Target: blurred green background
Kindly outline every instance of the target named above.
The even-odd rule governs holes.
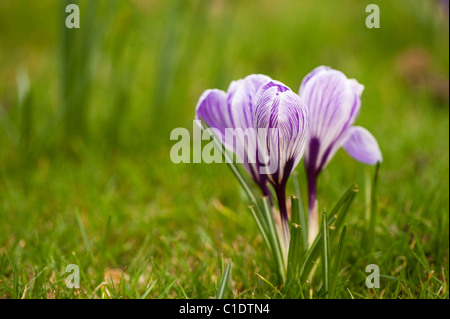
[[[369,252],[361,239],[367,230],[365,185],[374,170],[350,159],[344,151],[339,151],[319,180],[319,206],[330,207],[353,181],[361,187],[348,219],[349,231],[337,295],[342,298],[448,298],[449,196],[449,42],[448,1],[356,1],[188,1],[110,1],[1,0],[0,13],[0,298],[117,297],[209,298],[215,294],[224,260],[233,260],[231,287],[226,296],[235,298],[280,297],[254,273],[272,278],[269,255],[247,208],[245,195],[225,164],[173,164],[170,160],[170,131],[178,126],[192,130],[195,106],[202,92],[210,87],[226,90],[230,82],[252,73],[263,73],[281,81],[297,92],[303,77],[318,65],[329,65],[364,84],[361,113],[356,123],[369,129],[378,139],[384,158],[380,173],[375,255]],[[66,265],[79,264],[82,274],[82,289],[67,289],[64,284]],[[373,290],[365,288],[365,265],[377,263],[382,274],[381,288]],[[66,29],[66,6],[72,2],[80,5],[81,29]],[[380,29],[367,29],[365,7],[371,2],[380,5]],[[306,189],[303,162],[297,168],[304,193]]]

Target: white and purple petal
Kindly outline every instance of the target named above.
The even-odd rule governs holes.
[[[228,89],[228,95],[227,100],[234,123],[236,127],[246,128],[253,127],[253,112],[255,105],[255,96],[261,86],[271,81],[272,79],[266,75],[256,74],[252,74],[243,79],[231,83]]]
[[[291,91],[288,87],[281,83],[276,81],[271,81],[260,88],[256,96],[256,105],[254,113],[254,125],[258,135],[258,147],[261,153],[269,158],[269,163],[262,168],[268,175],[270,181],[275,185],[280,185],[284,184],[292,171],[300,161],[304,151],[307,134],[307,108],[298,95]]]
[[[374,136],[366,129],[362,127],[358,126],[354,126],[349,129],[349,136],[343,147],[350,156],[363,163],[373,165],[379,162],[382,162],[382,155],[378,144]]]
[[[257,151],[256,134],[253,127],[253,116],[255,105],[255,96],[260,87],[272,79],[267,76],[258,74],[250,75],[243,79],[231,82],[227,93],[217,89],[205,91],[200,98],[196,108],[196,119],[202,118],[210,127],[218,130],[218,136],[222,143],[229,149],[236,154],[239,160],[250,175],[262,189],[264,193],[267,193],[266,186],[266,176],[258,173],[257,164]]]
[[[305,154],[305,163],[309,169],[313,169],[317,172],[323,170],[338,149],[342,146],[346,139],[347,130],[353,125],[359,113],[361,104],[360,99],[364,87],[355,80],[347,78],[342,72],[326,67],[320,66],[307,75],[303,81],[300,90],[300,96],[308,107],[309,111],[309,142]]]
[[[196,120],[203,119],[209,127],[217,129],[220,134],[218,137],[225,146],[232,149],[234,145],[228,145],[225,140],[225,129],[228,128],[233,127],[232,120],[228,111],[227,102],[227,94],[223,91],[216,89],[211,89],[205,91],[201,96],[197,104],[196,109]]]
[[[253,125],[253,111],[255,107],[255,96],[260,87],[271,80],[269,76],[258,74],[252,74],[243,79],[232,82],[228,89],[227,103],[229,111],[234,127],[244,130],[246,134],[242,134],[240,131],[236,131],[236,148],[234,151],[250,175],[261,184],[265,178],[260,176],[257,169],[257,151],[256,134]]]

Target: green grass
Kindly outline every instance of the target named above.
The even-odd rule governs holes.
[[[330,65],[365,85],[361,113],[356,123],[369,129],[379,141],[384,159],[379,171],[375,201],[370,197],[375,167],[367,167],[351,159],[344,151],[340,150],[320,177],[318,188],[319,206],[329,212],[353,181],[360,187],[346,217],[345,241],[340,242],[341,231],[329,234],[328,282],[335,298],[449,298],[449,111],[448,92],[449,50],[448,18],[430,1],[286,1],[276,5],[270,1],[116,1],[80,1],[81,29],[64,29],[64,5],[59,1],[0,1],[0,298],[293,298],[322,298],[322,263],[317,264],[314,276],[301,284],[302,290],[279,286],[269,251],[248,208],[250,202],[226,164],[173,164],[170,160],[170,131],[177,126],[191,129],[196,101],[206,88],[226,89],[230,81],[261,72],[281,81],[297,91],[303,77],[317,65]],[[379,2],[382,28],[375,30],[364,27],[366,4]],[[77,264],[81,272],[81,289],[65,288],[66,265]],[[367,264],[378,264],[381,275],[379,290],[365,288]],[[411,50],[422,63],[418,78],[405,53]],[[296,169],[305,204],[306,185],[303,162]],[[295,195],[295,184],[290,180],[287,195]],[[224,266],[231,260],[231,271]]]

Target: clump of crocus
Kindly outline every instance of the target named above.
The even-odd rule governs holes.
[[[261,167],[262,171],[266,173],[269,181],[273,186],[277,197],[285,242],[285,247],[289,246],[289,224],[286,203],[286,185],[290,175],[301,159],[304,152],[307,135],[307,108],[298,95],[291,91],[288,87],[281,83],[276,81],[271,81],[259,89],[256,98],[256,105],[254,117],[254,126],[258,133],[258,149],[261,154],[268,157],[268,164]]]
[[[236,153],[241,159],[247,172],[257,184],[265,196],[271,197],[267,184],[270,183],[274,188],[279,207],[286,250],[289,243],[289,224],[286,203],[285,189],[288,178],[301,159],[305,148],[307,129],[307,108],[296,93],[280,82],[272,80],[268,77],[263,75],[249,75],[245,79],[232,82],[229,87],[227,93],[216,89],[205,91],[197,104],[196,113],[197,119],[203,119],[209,127],[216,129],[218,139],[229,149]],[[227,129],[249,129],[246,135],[234,134],[227,134]]]
[[[309,138],[305,152],[305,165],[308,183],[309,225],[309,241],[313,240],[318,232],[318,207],[316,196],[318,176],[324,169],[340,147],[344,147],[348,154],[361,162],[372,165],[382,161],[382,155],[376,140],[365,128],[353,125],[360,112],[361,102],[360,98],[364,87],[353,79],[349,79],[341,72],[321,65],[315,69],[304,78],[301,85],[299,94],[309,109]]]

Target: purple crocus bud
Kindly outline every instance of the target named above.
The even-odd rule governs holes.
[[[282,83],[275,81],[271,81],[261,87],[256,95],[256,106],[254,112],[254,125],[258,135],[258,148],[260,155],[268,159],[268,163],[261,161],[266,164],[259,167],[261,173],[266,173],[269,181],[274,187],[278,202],[286,244],[286,248],[289,241],[289,228],[286,204],[285,191],[287,181],[291,173],[299,162],[304,152],[308,133],[307,108],[299,96]]]
[[[321,65],[315,69],[304,78],[301,85],[299,94],[309,108],[309,138],[305,152],[305,165],[308,181],[310,224],[310,233],[314,238],[318,228],[318,223],[316,196],[316,185],[318,176],[341,146],[353,157],[357,160],[367,164],[375,164],[382,161],[382,156],[377,141],[366,129],[353,125],[360,112],[361,103],[360,98],[364,87],[353,79],[349,79],[341,72]]]
[[[255,106],[255,96],[260,87],[272,79],[268,76],[257,74],[247,76],[245,79],[231,82],[227,92],[215,89],[211,90],[206,90],[199,99],[196,109],[196,119],[202,119],[212,128],[216,128],[219,136],[218,137],[227,148],[235,153],[240,161],[244,166],[248,173],[261,189],[264,195],[270,197],[270,192],[267,187],[267,178],[265,174],[260,174],[258,170],[257,148],[256,135],[253,125],[254,121],[253,117]]]

